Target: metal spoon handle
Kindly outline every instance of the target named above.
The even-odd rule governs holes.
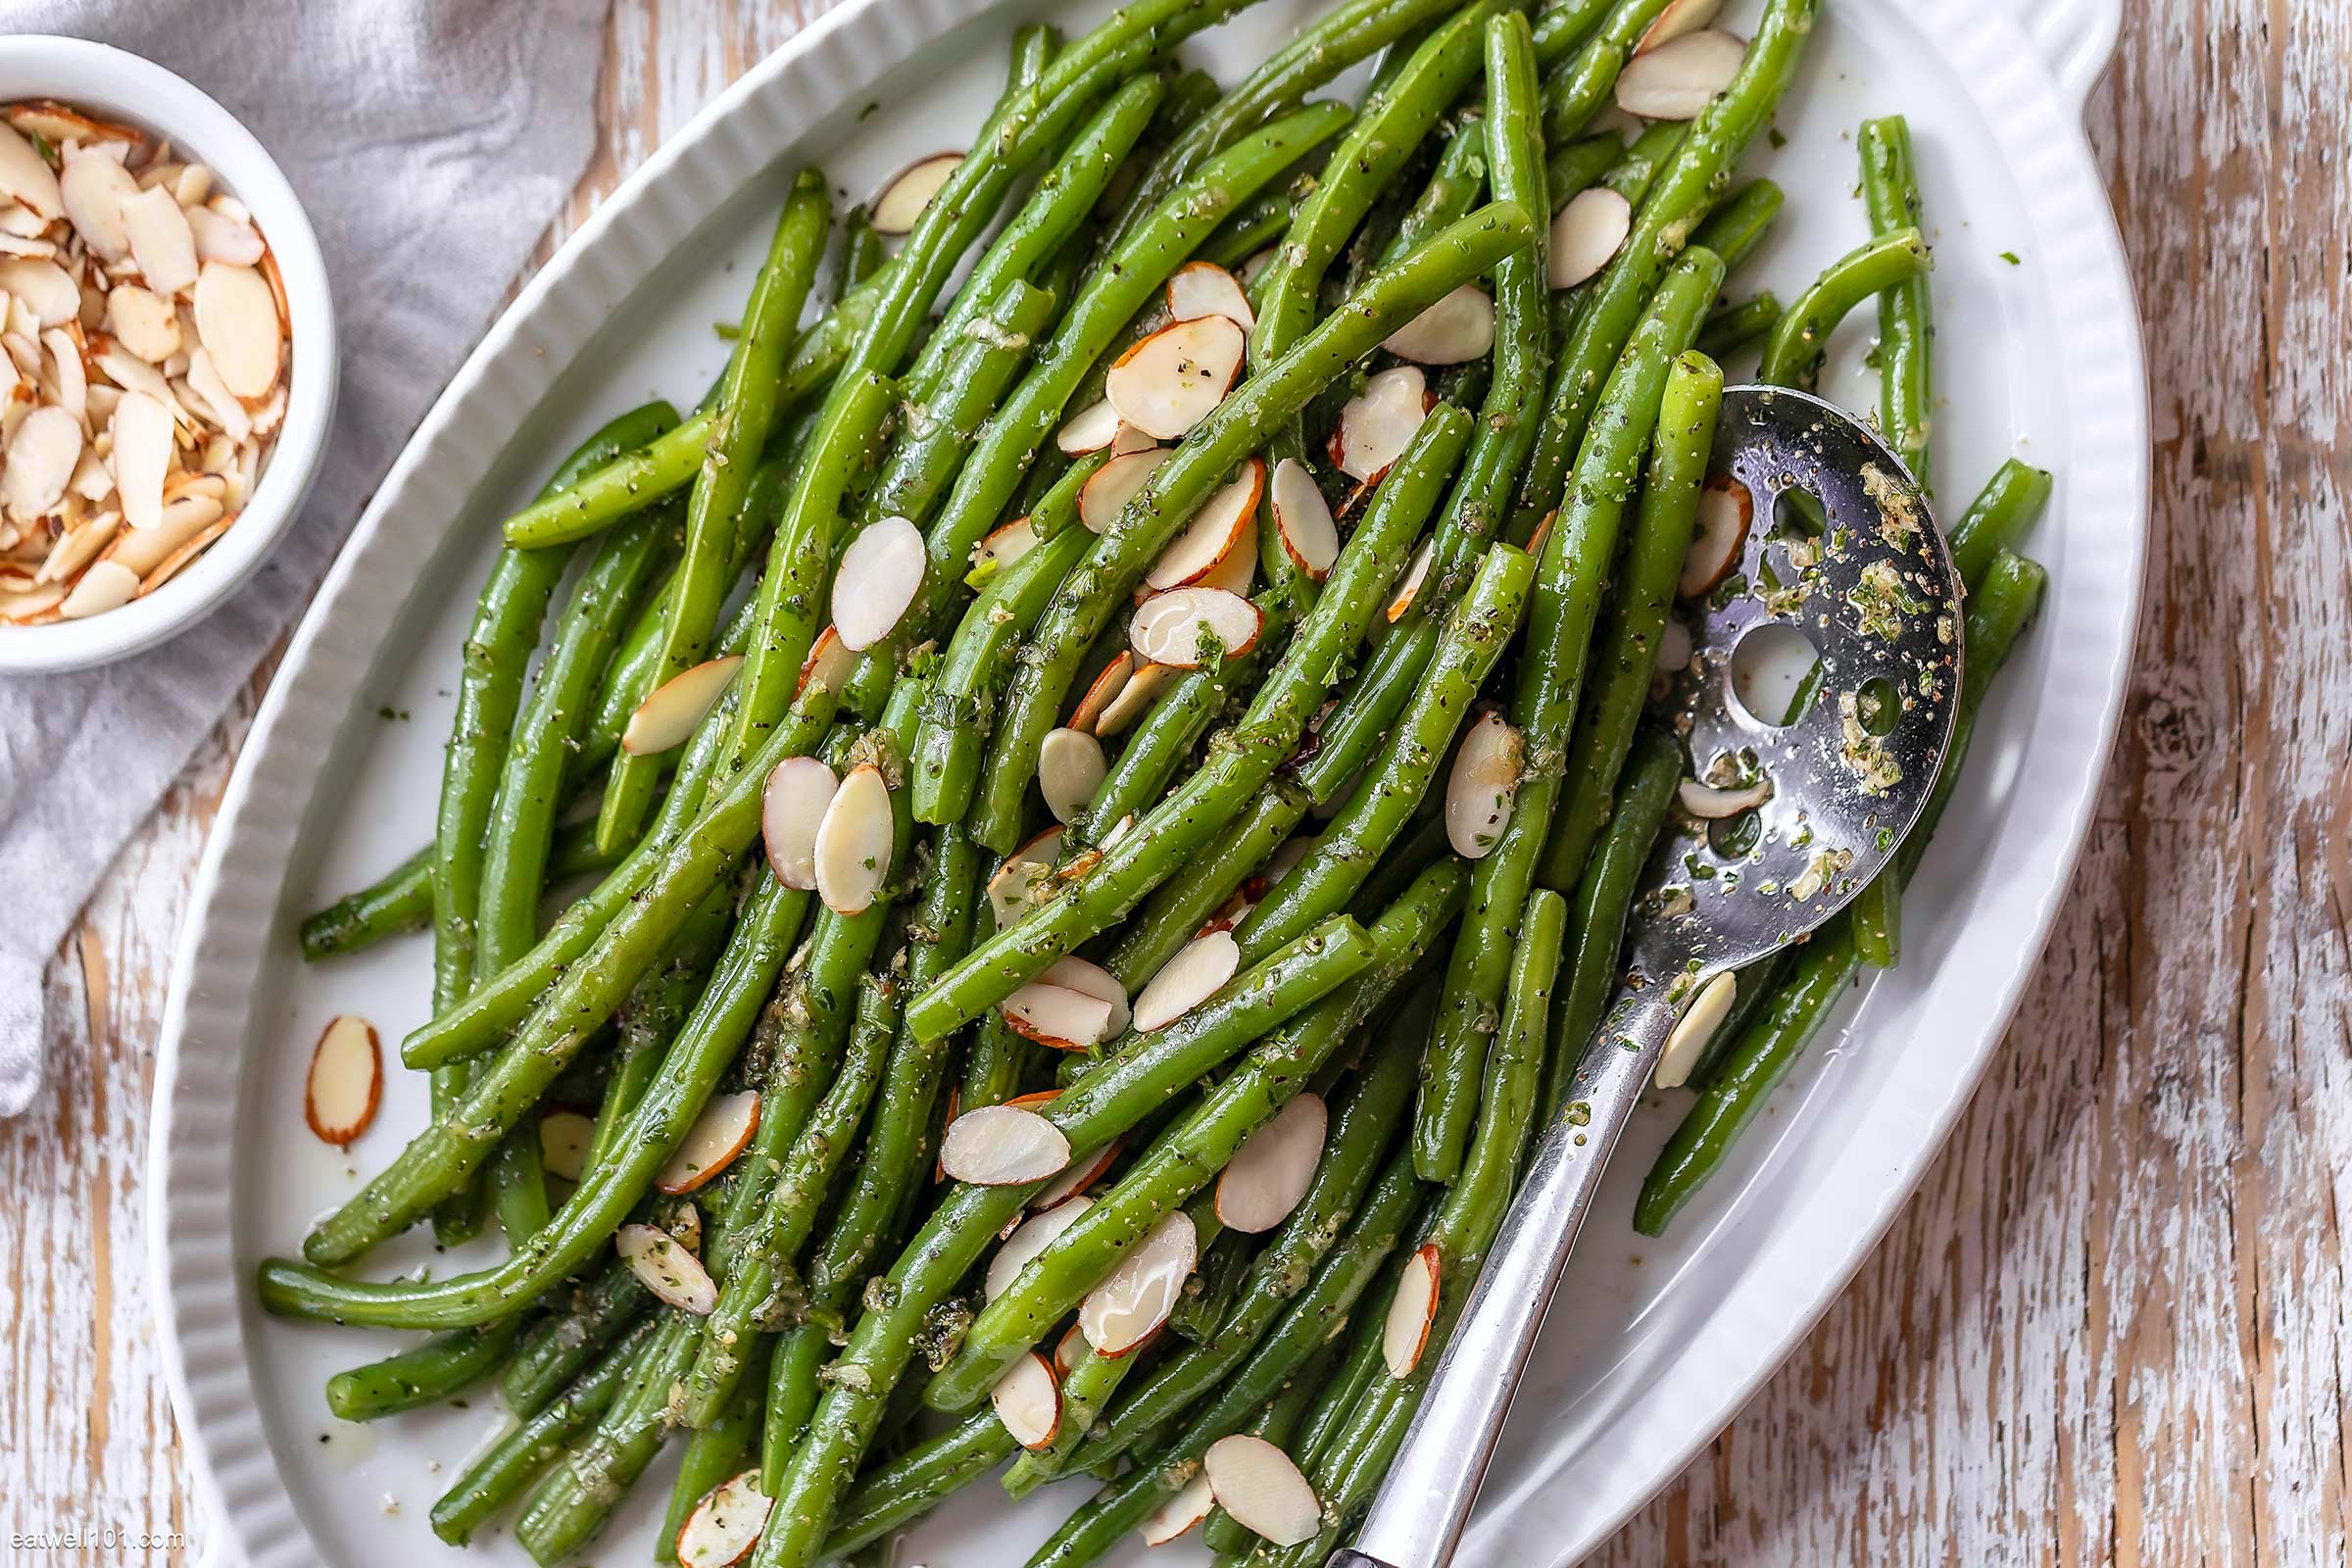
[[[1589,1046],[1570,1086],[1567,1113],[1550,1120],[1396,1459],[1351,1547],[1335,1553],[1328,1568],[1441,1568],[1449,1561],[1475,1502],[1538,1332],[1602,1176],[1607,1159],[1645,1086],[1678,1013],[1659,985],[1621,999]]]

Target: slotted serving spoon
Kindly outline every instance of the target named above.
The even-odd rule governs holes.
[[[1471,1289],[1403,1446],[1350,1546],[1334,1554],[1331,1568],[1439,1568],[1450,1560],[1486,1473],[1529,1353],[1620,1133],[1686,1015],[1676,1056],[1694,1051],[1728,1003],[1727,976],[1805,936],[1845,906],[1882,870],[1926,805],[1951,734],[1960,678],[1961,619],[1957,575],[1926,500],[1898,460],[1862,424],[1819,397],[1756,385],[1726,391],[1714,445],[1715,467],[1744,486],[1753,511],[1735,567],[1707,597],[1673,706],[1698,779],[1685,781],[1682,806],[1725,812],[1766,782],[1768,798],[1712,826],[1670,826],[1648,865],[1630,931],[1627,975],[1570,1084],[1562,1110],[1549,1118],[1484,1269]],[[1794,628],[1819,659],[1814,696],[1788,723],[1767,722],[1751,707],[1788,716],[1788,694],[1764,642],[1735,658],[1751,634],[1788,644]],[[1786,510],[1815,525],[1775,528]]]

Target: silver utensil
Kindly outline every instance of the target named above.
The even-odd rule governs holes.
[[[1786,389],[1742,386],[1726,391],[1715,443],[1715,467],[1743,485],[1754,506],[1736,568],[1706,598],[1674,708],[1693,766],[1634,908],[1626,978],[1572,1080],[1562,1113],[1548,1119],[1485,1268],[1470,1291],[1401,1449],[1349,1547],[1333,1554],[1332,1568],[1438,1568],[1450,1560],[1490,1462],[1526,1361],[1614,1146],[1672,1040],[1678,1057],[1693,1054],[1729,1000],[1729,975],[1803,937],[1846,906],[1886,864],[1927,802],[1952,730],[1961,661],[1960,586],[1930,507],[1898,460],[1860,422],[1819,398]],[[1786,685],[1775,681],[1796,631],[1820,660],[1814,695],[1792,722],[1770,723],[1753,709],[1788,716]]]

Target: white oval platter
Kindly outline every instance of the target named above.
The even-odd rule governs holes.
[[[309,1046],[331,1014],[358,1011],[393,1042],[422,1018],[428,957],[421,938],[306,969],[293,943],[300,914],[400,860],[429,834],[455,651],[501,518],[589,428],[649,394],[691,402],[715,370],[783,182],[806,157],[857,201],[910,160],[966,136],[996,93],[1010,24],[1039,15],[1076,29],[1108,9],[1098,0],[1043,6],[969,0],[849,0],[743,78],[646,165],[521,293],[417,429],[296,634],[225,796],[181,938],[158,1066],[149,1237],[175,1407],[207,1489],[214,1550],[267,1568],[458,1561],[428,1534],[426,1509],[500,1421],[493,1398],[356,1429],[330,1420],[319,1391],[327,1373],[384,1348],[378,1336],[271,1323],[253,1304],[251,1271],[391,1154],[424,1116],[421,1083],[395,1071],[378,1123],[346,1159],[306,1133],[299,1101]],[[1936,247],[1938,474],[1961,497],[2011,453],[2057,471],[2057,496],[2030,548],[2053,572],[2042,621],[1997,691],[1961,794],[1908,900],[1905,964],[1862,991],[1714,1183],[1659,1243],[1627,1226],[1633,1189],[1681,1105],[1653,1106],[1630,1133],[1537,1359],[1462,1561],[1544,1564],[1578,1557],[1675,1474],[1791,1348],[1875,1243],[1933,1156],[1998,1040],[2061,898],[2099,785],[2132,654],[2147,508],[2146,392],[2130,283],[2078,116],[2114,40],[2119,0],[1833,0],[1768,163],[1790,196],[1777,233],[1740,281],[1790,293],[1861,234],[1849,132],[1864,116],[1900,109],[1912,121]],[[1081,1482],[1007,1506],[994,1486],[975,1487],[919,1531],[906,1559],[969,1567],[1018,1564],[1088,1489]],[[1229,82],[1313,10],[1308,0],[1269,0],[1185,50]],[[642,1560],[668,1486],[665,1464],[637,1489],[595,1560]],[[1868,406],[1864,323],[1839,336],[1829,390]],[[473,1561],[527,1562],[504,1529],[476,1540]],[[369,1264],[385,1272],[431,1256],[412,1238]],[[1183,1544],[1152,1561],[1200,1560]]]

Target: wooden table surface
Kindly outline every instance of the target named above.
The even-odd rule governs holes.
[[[2154,384],[2154,519],[2139,665],[2103,805],[2041,970],[1969,1112],[1888,1239],[1791,1359],[1684,1477],[1639,1515],[1596,1560],[1620,1568],[1656,1564],[2343,1564],[2352,1550],[2345,1433],[2352,1377],[2352,1292],[2339,1217],[2352,1192],[2352,516],[2351,270],[2352,5],[2345,0],[2151,0],[2133,7],[2114,72],[2093,97],[2088,123],[2133,264]],[[120,858],[47,976],[53,1082],[30,1114],[0,1126],[0,1547],[15,1561],[177,1562],[171,1544],[45,1552],[6,1541],[17,1530],[201,1531],[159,1372],[145,1264],[141,1164],[168,959],[193,867],[266,670]],[[561,233],[710,95],[795,29],[795,8],[737,0],[616,0],[599,99],[600,146]]]

